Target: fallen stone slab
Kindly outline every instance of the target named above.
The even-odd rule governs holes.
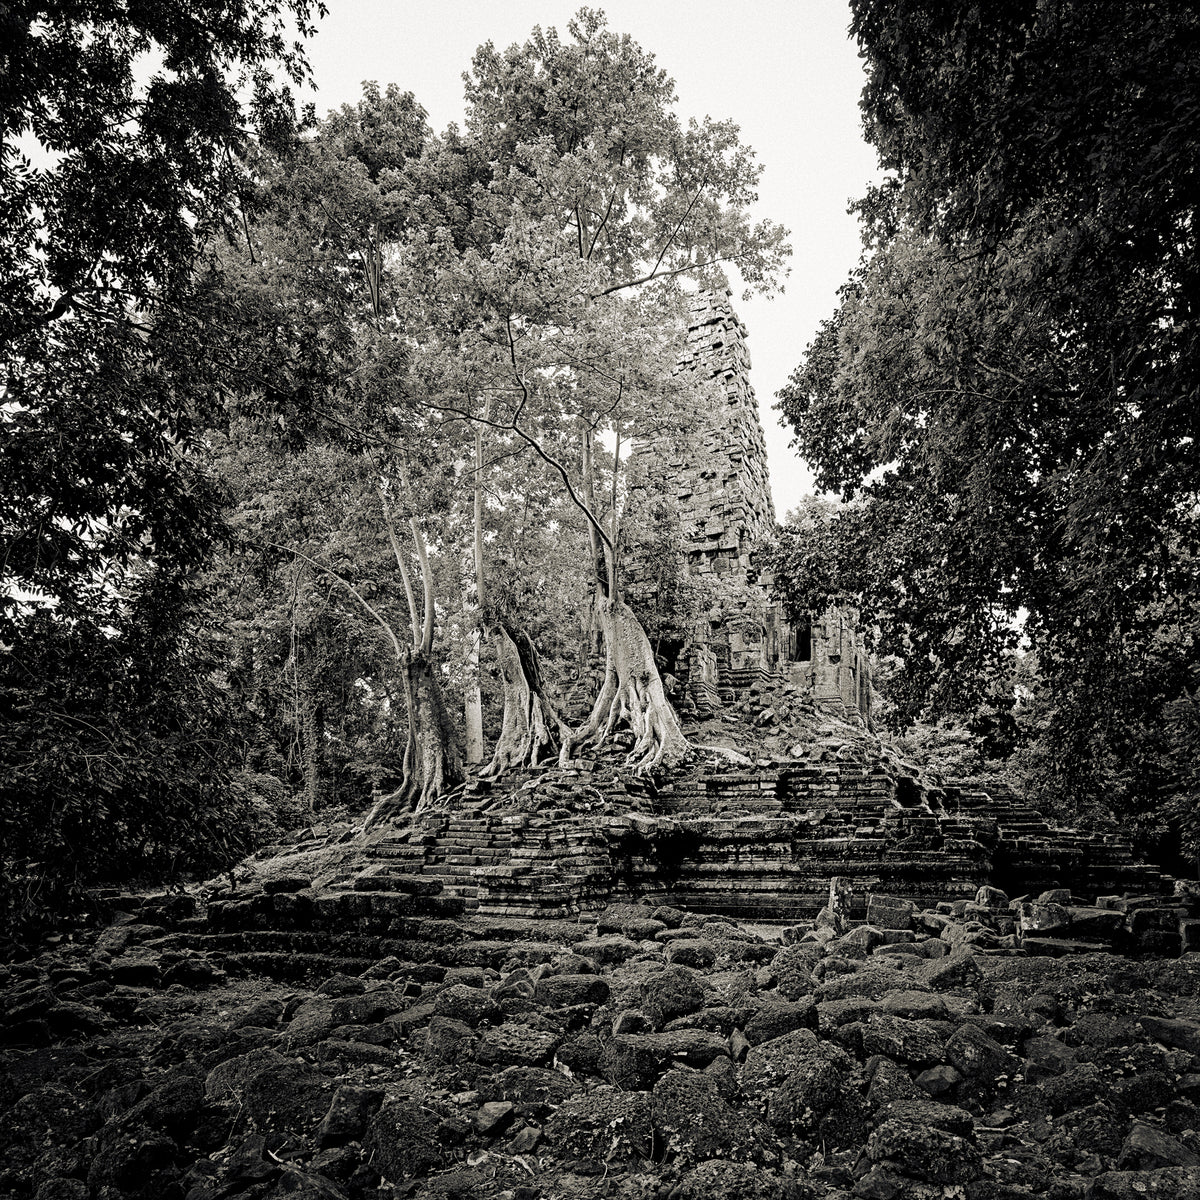
[[[1200,1168],[1200,1156],[1172,1137],[1155,1127],[1141,1122],[1135,1122],[1123,1145],[1116,1165],[1121,1170],[1151,1170],[1160,1168],[1179,1167]]]
[[[1168,1046],[1185,1050],[1193,1054],[1200,1054],[1200,1023],[1184,1019],[1165,1018],[1150,1016],[1144,1016],[1138,1019],[1143,1029],[1149,1037]]]
[[[1176,1167],[1158,1170],[1106,1172],[1096,1177],[1085,1191],[1085,1200],[1179,1200],[1200,1195],[1200,1167]]]

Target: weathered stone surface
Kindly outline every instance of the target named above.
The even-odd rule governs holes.
[[[886,993],[878,1001],[881,1013],[910,1019],[944,1021],[949,1018],[949,1009],[944,998],[934,993],[907,989],[903,989]]]
[[[629,1091],[647,1090],[651,1088],[665,1068],[669,1059],[658,1046],[636,1036],[616,1035],[605,1043],[602,1049],[601,1074],[611,1084]]]
[[[1121,1149],[1117,1166],[1119,1170],[1126,1171],[1152,1170],[1171,1167],[1200,1168],[1200,1156],[1177,1140],[1152,1126],[1139,1122],[1134,1124]]]
[[[940,1185],[963,1184],[977,1177],[981,1168],[980,1152],[965,1138],[938,1128],[902,1120],[891,1119],[878,1126],[871,1134],[867,1146],[867,1154],[874,1163],[885,1162],[906,1175]]]
[[[474,1055],[478,1041],[471,1027],[465,1023],[448,1017],[435,1016],[431,1020],[425,1036],[424,1047],[426,1056],[431,1062],[448,1066],[467,1061]]]
[[[716,1059],[729,1055],[728,1040],[717,1033],[699,1029],[678,1029],[652,1034],[642,1035],[639,1039],[642,1043],[650,1045],[674,1061],[683,1063],[696,1068],[705,1068]]]
[[[971,1024],[965,1024],[960,1026],[946,1043],[944,1054],[945,1061],[956,1068],[965,1079],[984,1084],[994,1084],[1002,1079],[1006,1081],[1011,1080],[1020,1068],[1020,1060],[981,1029]]]
[[[690,970],[681,966],[674,966],[655,974],[640,988],[641,1006],[654,1022],[660,1026],[675,1018],[695,1012],[703,1007],[705,996],[704,990],[697,978]]]
[[[99,1196],[126,1195],[150,1200],[167,1192],[173,1181],[173,1169],[177,1148],[172,1139],[159,1132],[137,1127],[128,1130],[125,1136],[105,1139],[88,1168],[87,1181],[92,1193]]]
[[[651,1105],[654,1128],[667,1153],[683,1162],[696,1162],[713,1158],[744,1160],[760,1159],[770,1147],[763,1130],[752,1125],[722,1098],[713,1079],[702,1072],[676,1068],[666,1073],[653,1087]]]
[[[122,1116],[122,1122],[164,1132],[177,1140],[184,1141],[194,1132],[205,1104],[206,1094],[203,1080],[181,1069],[169,1072],[149,1093]]]
[[[821,1002],[857,998],[876,1000],[900,988],[920,990],[922,981],[886,967],[866,966],[859,970],[825,979],[817,990],[817,999]]]
[[[800,1030],[750,1049],[742,1074],[743,1089],[749,1094],[760,1098],[758,1103],[769,1124],[779,1132],[804,1136],[819,1136],[838,1146],[849,1144],[862,1130],[865,1108],[856,1088],[851,1084],[852,1062],[844,1051],[818,1040],[811,1030]]]
[[[499,1026],[486,1030],[480,1039],[474,1054],[476,1061],[486,1065],[503,1067],[514,1066],[539,1066],[549,1061],[555,1051],[562,1041],[561,1035],[537,1029],[515,1022],[506,1022]]]
[[[330,1010],[330,1017],[335,1027],[348,1024],[366,1024],[380,1021],[403,1010],[407,1005],[405,998],[390,988],[381,988],[358,995],[346,996],[335,1000]]]
[[[734,1200],[809,1200],[813,1192],[801,1181],[770,1169],[760,1168],[750,1163],[709,1160],[686,1172],[678,1184],[678,1200],[714,1200],[718,1197]]]
[[[265,998],[255,1002],[238,1014],[231,1023],[230,1028],[237,1029],[251,1027],[274,1028],[284,1013],[284,1004],[278,998]]]
[[[817,1022],[817,1006],[811,997],[805,997],[794,1003],[782,1002],[763,1004],[746,1024],[743,1033],[746,1040],[751,1046],[760,1044],[802,1028],[814,1028]]]
[[[261,1048],[226,1060],[211,1069],[205,1080],[205,1094],[210,1101],[221,1101],[229,1099],[239,1099],[248,1080],[259,1071],[269,1066],[277,1066],[288,1061],[285,1056],[270,1048]]]
[[[403,1061],[403,1056],[397,1051],[386,1046],[364,1041],[329,1038],[321,1041],[316,1048],[316,1059],[320,1064],[335,1063],[343,1068],[367,1065],[375,1065],[385,1067],[394,1067]]]
[[[1200,1194],[1200,1167],[1177,1167],[1158,1170],[1106,1172],[1096,1177],[1085,1192],[1085,1200],[1180,1200],[1184,1197]]]
[[[312,887],[312,879],[306,876],[289,874],[266,879],[263,883],[263,891],[269,895],[285,893],[293,893]]]
[[[1038,1093],[1048,1112],[1055,1116],[1090,1105],[1106,1097],[1111,1089],[1111,1084],[1093,1064],[1084,1064],[1069,1070],[1058,1076],[1041,1081],[1038,1086]]]
[[[33,1089],[16,1101],[0,1121],[0,1162],[12,1167],[27,1167],[58,1142],[73,1144],[95,1131],[100,1124],[100,1117],[95,1108],[74,1090],[52,1083]]]
[[[625,937],[617,936],[611,936],[578,942],[576,946],[577,953],[602,965],[621,963],[636,955],[640,949],[637,943]]]
[[[327,1078],[306,1064],[289,1059],[279,1062],[265,1062],[251,1072],[242,1087],[240,1099],[242,1110],[259,1130],[306,1135],[320,1120],[330,1105],[330,1084]]]
[[[303,1001],[293,1014],[284,1031],[284,1045],[290,1050],[315,1043],[328,1035],[334,1028],[346,1022],[335,1019],[334,1010],[335,1000],[323,997],[313,997]]]
[[[158,985],[161,975],[161,961],[159,956],[142,950],[134,950],[112,960],[107,966],[112,982],[132,987],[154,987]]]
[[[487,1098],[509,1101],[516,1105],[518,1111],[541,1118],[572,1096],[583,1090],[580,1083],[559,1071],[540,1068],[510,1067],[500,1073],[489,1087]]]
[[[373,1113],[380,1107],[385,1097],[384,1090],[375,1087],[349,1084],[343,1084],[337,1088],[314,1136],[314,1145],[319,1149],[342,1144],[362,1137]]]
[[[624,1009],[613,1019],[612,1030],[613,1035],[638,1034],[652,1031],[653,1025],[649,1017],[638,1009]]]
[[[869,1083],[867,1099],[872,1111],[877,1112],[897,1101],[924,1099],[927,1095],[913,1080],[907,1070],[881,1055],[867,1060],[864,1071]]]
[[[926,961],[917,966],[917,975],[922,982],[933,990],[941,992],[947,992],[957,989],[977,987],[982,979],[982,973],[974,955],[968,951],[959,951],[946,958]]]
[[[516,1113],[515,1105],[507,1101],[493,1101],[481,1105],[472,1118],[472,1124],[476,1133],[485,1138],[494,1138],[500,1135],[511,1125]]]
[[[644,1091],[629,1092],[606,1086],[599,1086],[591,1091],[568,1099],[547,1122],[544,1136],[563,1156],[611,1162],[650,1156],[653,1140],[650,1098]]]
[[[542,978],[536,985],[535,998],[544,1003],[559,1007],[581,1004],[604,1004],[609,998],[610,988],[608,982],[601,976],[589,974],[564,974]]]
[[[940,1097],[952,1092],[957,1085],[962,1082],[963,1076],[955,1067],[948,1065],[939,1065],[921,1072],[915,1079],[915,1083],[930,1096],[935,1098]]]
[[[867,924],[882,929],[906,930],[911,928],[916,906],[910,901],[891,896],[872,894],[869,896],[866,916]]]
[[[442,1154],[438,1145],[436,1121],[419,1106],[411,1102],[397,1099],[387,1101],[371,1120],[363,1144],[385,1181],[398,1183],[411,1176],[424,1174],[442,1164]]]
[[[671,943],[667,951],[667,958],[669,962],[680,966],[692,968],[707,968],[715,962],[717,955],[716,947],[708,940],[696,938],[679,940]]]
[[[485,1021],[499,1020],[503,1009],[486,989],[462,984],[453,984],[438,993],[433,1002],[433,1009],[437,1015],[460,1021],[473,1028]]]
[[[1150,1038],[1163,1044],[1185,1050],[1192,1054],[1200,1054],[1200,1023],[1192,1020],[1144,1016],[1139,1019],[1142,1027]]]
[[[822,949],[809,943],[785,947],[776,954],[771,961],[771,968],[777,979],[778,992],[787,999],[794,1001],[814,991],[812,968],[821,957]]]
[[[817,1026],[823,1036],[836,1038],[836,1030],[846,1024],[865,1023],[871,1015],[880,1011],[878,1002],[864,997],[852,997],[844,1000],[829,1001],[816,1004]]]
[[[942,1034],[930,1021],[912,1020],[883,1013],[871,1015],[865,1024],[862,1033],[862,1050],[865,1055],[881,1054],[898,1061],[918,1067],[927,1067],[941,1062],[947,1051]]]

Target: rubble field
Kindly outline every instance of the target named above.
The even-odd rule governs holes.
[[[372,897],[391,897],[386,937],[267,928],[214,935],[190,896],[126,897],[106,930],[65,939],[32,959],[0,968],[0,1195],[26,1200],[275,1200],[653,1197],[670,1200],[940,1197],[968,1200],[1138,1200],[1200,1196],[1200,955],[1148,957],[1089,951],[1086,940],[1047,937],[1047,928],[1108,929],[1140,910],[1136,898],[1083,906],[1064,893],[1012,899],[995,889],[923,908],[896,897],[870,896],[864,921],[849,921],[834,899],[811,923],[757,924],[650,903],[618,904],[572,919],[498,918],[438,908],[437,883],[375,871],[346,891],[375,913]],[[238,892],[253,911],[288,912],[286,898],[312,891],[310,877],[265,873]],[[1175,904],[1195,907],[1185,884]]]

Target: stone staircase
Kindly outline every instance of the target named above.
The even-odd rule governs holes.
[[[843,877],[863,907],[870,893],[885,893],[926,905],[972,897],[982,883],[995,883],[1015,895],[1064,887],[1081,896],[1162,891],[1164,879],[1156,869],[1133,861],[1128,845],[1117,837],[1057,830],[1009,792],[987,793],[961,785],[932,789],[881,760],[705,766],[655,781],[621,776],[614,754],[601,761],[540,768],[496,786],[474,780],[445,810],[418,815],[405,825],[387,828],[358,849],[355,886],[365,889],[326,913],[327,901],[318,903],[314,927],[334,912],[369,922],[355,932],[386,933],[376,916],[570,919],[617,901],[649,899],[703,913],[769,921],[810,919],[825,903],[830,877]],[[389,900],[370,878],[403,878],[412,900]]]
[[[208,952],[230,969],[298,979],[336,971],[358,974],[383,957],[421,968],[452,943],[496,941],[498,935],[536,940],[546,922],[584,924],[611,902],[645,901],[764,922],[811,919],[827,901],[830,878],[841,877],[850,893],[848,917],[862,921],[870,894],[883,894],[924,907],[970,900],[985,882],[1022,896],[1065,887],[1077,897],[1160,894],[1168,883],[1156,869],[1134,862],[1128,845],[1115,836],[1056,829],[1009,790],[923,779],[895,759],[830,745],[802,761],[763,760],[751,766],[711,762],[652,778],[625,776],[619,746],[593,761],[541,767],[494,784],[474,779],[441,810],[425,813],[344,844],[315,840],[290,848],[299,863],[314,854],[323,867],[266,877],[261,886],[216,895],[205,911],[160,913],[165,948],[172,953]]]
[[[1118,835],[1056,828],[1004,784],[989,785],[988,789],[952,784],[947,785],[943,802],[947,810],[968,818],[983,817],[995,824],[997,835],[992,858],[992,881],[1012,894],[1035,894],[1058,887],[1069,887],[1076,895],[1097,896],[1110,893],[1158,893],[1169,887],[1170,879],[1152,865],[1136,862],[1129,843]]]

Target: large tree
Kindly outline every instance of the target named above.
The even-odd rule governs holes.
[[[680,757],[688,748],[665,695],[645,633],[620,594],[619,453],[684,395],[672,369],[681,330],[680,282],[724,287],[726,269],[735,266],[747,288],[769,291],[777,285],[788,250],[781,227],[749,219],[760,170],[732,122],[681,122],[674,111],[674,84],[632,39],[609,32],[601,14],[585,9],[568,26],[569,39],[537,28],[528,42],[501,53],[488,43],[477,53],[467,85],[466,135],[446,137],[442,152],[463,155],[473,182],[458,224],[408,247],[408,295],[423,303],[420,324],[437,333],[421,346],[433,406],[486,427],[495,436],[526,444],[561,480],[564,491],[585,519],[597,593],[595,607],[608,655],[605,680],[589,721],[563,742],[562,754],[627,720],[636,735],[629,762],[644,768]],[[616,439],[607,492],[596,487],[601,437]],[[547,739],[519,720],[513,727],[535,754]],[[513,691],[522,701],[539,690],[528,672]]]
[[[998,662],[1021,615],[1055,706],[1047,736],[1067,766],[1057,786],[1094,794],[1106,786],[1093,746],[1123,744],[1122,728],[1183,692],[1194,657],[1200,358],[1196,229],[1200,19],[1190,3],[1112,3],[1088,0],[1003,5],[855,0],[853,29],[867,61],[863,119],[889,177],[860,204],[868,253],[781,399],[802,455],[816,465],[819,485],[850,495],[861,489],[875,552],[906,585],[898,616],[915,635],[931,614],[938,644],[908,658],[910,681],[930,666],[968,676]],[[941,700],[961,702],[964,689],[913,687],[905,698],[905,716],[934,715]],[[929,596],[947,597],[946,611],[927,614]]]
[[[516,501],[553,479],[558,493],[545,512],[566,538],[578,529],[578,570],[597,580],[597,612],[609,652],[607,683],[581,736],[604,735],[626,717],[639,735],[632,761],[647,767],[686,750],[645,637],[619,592],[620,456],[661,410],[683,405],[682,382],[671,374],[680,339],[680,280],[723,284],[725,266],[735,265],[750,288],[773,287],[786,252],[782,229],[748,219],[759,169],[729,123],[681,123],[672,110],[674,86],[646,52],[584,9],[564,40],[551,30],[503,53],[482,47],[468,82],[466,127],[437,136],[401,136],[400,93],[370,90],[361,105],[331,116],[314,139],[261,170],[269,185],[259,229],[273,229],[252,263],[248,252],[224,274],[241,273],[263,309],[259,327],[272,349],[264,359],[247,346],[244,400],[295,440],[335,436],[374,462],[396,544],[396,567],[414,574],[414,594],[424,593],[408,658],[426,682],[409,688],[417,748],[406,784],[377,813],[433,799],[452,781],[448,723],[436,694],[446,677],[432,663],[463,606],[461,597],[439,591],[433,565],[455,556],[454,541],[475,515],[474,605],[500,652],[506,707],[492,773],[570,749],[574,742],[547,695],[532,641],[522,630],[533,614],[499,610],[488,580],[497,513],[484,494]]]

